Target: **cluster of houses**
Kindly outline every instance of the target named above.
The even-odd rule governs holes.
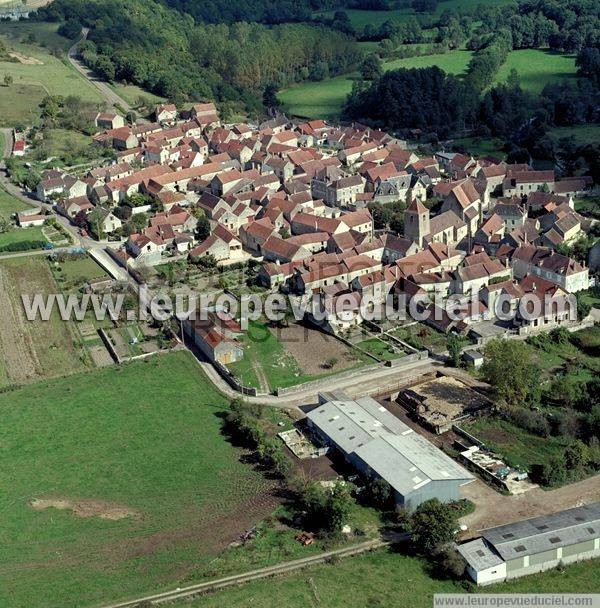
[[[590,223],[574,210],[574,197],[585,194],[593,185],[588,177],[558,180],[553,171],[537,171],[526,165],[510,165],[493,158],[476,159],[462,154],[441,152],[421,159],[401,141],[382,131],[356,124],[346,127],[332,126],[321,120],[301,122],[278,116],[259,125],[241,124],[223,125],[213,104],[205,102],[180,113],[172,103],[157,106],[153,121],[127,126],[119,115],[99,114],[95,122],[102,130],[93,138],[96,144],[114,149],[114,164],[94,169],[81,178],[53,170],[45,172],[36,192],[41,201],[56,200],[57,210],[77,224],[93,216],[96,234],[121,234],[136,213],[148,214],[147,226],[128,232],[119,254],[123,264],[133,267],[156,265],[175,255],[225,265],[253,257],[263,262],[258,277],[266,288],[316,296],[331,313],[320,324],[334,334],[362,322],[359,312],[365,296],[382,304],[390,294],[464,296],[465,307],[476,294],[481,297],[478,309],[460,325],[444,318],[441,329],[462,329],[487,317],[498,294],[510,294],[516,301],[533,292],[545,298],[589,288],[588,268],[556,251],[583,236]],[[375,229],[370,207],[399,201],[406,204],[403,236]],[[198,241],[194,230],[199,216],[207,218],[211,232]],[[344,298],[345,315],[337,315],[335,302]],[[130,205],[133,195],[142,195],[125,215],[119,207]]]

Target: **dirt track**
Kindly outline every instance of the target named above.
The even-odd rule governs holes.
[[[461,520],[469,527],[469,533],[474,533],[478,530],[508,523],[527,518],[553,513],[600,500],[600,475],[553,490],[548,491],[537,488],[520,495],[505,496],[494,490],[479,479],[461,488],[461,496],[469,499],[476,503],[477,507],[475,511]]]

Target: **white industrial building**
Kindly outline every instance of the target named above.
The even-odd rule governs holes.
[[[395,492],[396,504],[409,510],[414,510],[419,504],[433,498],[446,502],[459,500],[459,487],[474,480],[472,475],[426,439],[404,423],[371,397],[363,397],[353,401],[341,392],[331,395],[325,394],[319,395],[320,405],[307,414],[309,425],[325,443],[338,449],[348,462],[364,475],[381,478],[388,482]]]
[[[458,551],[465,561],[467,573],[479,586],[503,581],[554,568],[561,564],[567,564],[600,556],[600,501],[589,505],[575,508],[549,515],[528,519],[482,531],[481,537],[457,546]]]

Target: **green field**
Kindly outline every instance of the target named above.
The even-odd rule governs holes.
[[[398,349],[394,349],[389,342],[386,342],[378,338],[369,338],[356,344],[357,347],[362,349],[382,361],[391,361],[403,357],[405,353],[402,352],[398,346]]]
[[[575,210],[580,213],[591,217],[594,219],[600,219],[600,197],[586,197],[575,201]]]
[[[240,453],[220,435],[221,416],[227,401],[217,394],[189,353],[178,352],[115,368],[105,368],[59,380],[41,383],[0,395],[2,460],[0,506],[3,521],[0,533],[2,560],[0,567],[0,605],[17,608],[93,606],[175,585],[191,571],[204,567],[231,541],[263,516],[271,482],[240,460]],[[70,500],[94,511],[87,517],[75,515],[71,510],[54,508],[34,509],[29,504],[34,499]],[[112,509],[132,513],[121,519],[102,519]]]
[[[36,45],[19,42],[14,38],[3,36],[10,51],[15,51],[21,54],[25,60],[35,62],[26,64],[19,61],[13,62],[0,62],[0,75],[12,75],[13,83],[9,86],[0,88],[0,126],[10,126],[20,122],[31,123],[37,115],[39,102],[48,94],[67,96],[72,95],[78,96],[85,101],[96,103],[103,106],[103,101],[97,90],[70,65],[66,59],[59,59],[44,48]],[[52,36],[47,24],[35,24],[47,37]]]
[[[112,83],[110,85],[113,90],[128,103],[132,106],[136,107],[138,98],[143,97],[148,100],[152,104],[158,104],[162,103],[166,100],[159,96],[149,92],[135,85],[131,84]]]
[[[1,258],[0,267],[0,308],[3,312],[0,316],[0,387],[37,381],[41,379],[72,374],[85,368],[89,361],[84,350],[77,340],[78,336],[72,323],[67,323],[61,320],[57,310],[53,311],[48,321],[37,318],[31,322],[26,319],[21,298],[21,294],[39,294],[43,296],[57,292],[57,287],[46,260],[42,255],[33,256],[29,255],[11,259]]]
[[[373,363],[373,360],[356,350],[347,347],[332,336],[317,353],[303,350],[304,357],[308,353],[310,368],[286,349],[284,336],[281,341],[276,330],[271,330],[262,322],[250,321],[247,333],[241,339],[244,345],[244,358],[227,366],[245,386],[256,388],[262,392],[272,392],[279,388],[286,388],[360,367],[367,363]],[[297,336],[289,339],[298,344],[298,339],[309,342],[311,338]],[[327,365],[329,358],[336,358],[336,362],[330,369]],[[316,341],[322,338],[315,334],[312,339]]]
[[[176,608],[217,608],[234,606],[260,608],[303,608],[323,606],[329,608],[352,608],[404,606],[408,608],[432,608],[434,593],[463,593],[474,589],[460,581],[444,580],[432,576],[429,565],[424,560],[388,551],[382,550],[342,560],[336,563],[312,567],[291,575],[258,581],[205,596],[191,603],[176,604]],[[569,565],[562,571],[554,570],[521,578],[505,583],[477,588],[477,593],[557,593],[561,592],[596,593],[600,592],[600,579],[597,575],[598,560]]]
[[[422,323],[414,323],[412,324],[398,327],[391,331],[390,334],[408,344],[418,350],[428,349],[436,353],[441,353],[447,351],[448,335],[437,330]],[[467,337],[460,337],[461,347],[467,346],[472,343]]]
[[[0,35],[25,44],[30,44],[34,42],[50,51],[57,51],[66,53],[73,43],[68,39],[62,36],[57,33],[58,24],[46,22],[10,21],[10,22],[0,22]]]
[[[469,153],[478,156],[486,156],[490,155],[502,159],[506,159],[506,153],[503,149],[503,141],[496,139],[490,139],[474,137],[464,138],[454,139],[452,143],[454,148],[463,148]]]
[[[314,378],[303,373],[294,357],[286,351],[273,332],[264,324],[254,321],[250,321],[247,334],[243,337],[244,347],[244,359],[228,366],[241,381],[244,385],[256,388],[265,392],[279,388],[283,388],[309,381]]]
[[[62,288],[68,291],[74,287],[81,287],[84,282],[102,279],[108,276],[104,270],[90,257],[86,255],[76,259],[53,263],[53,269],[55,277],[62,283]]]
[[[546,84],[550,84],[568,80],[575,80],[576,74],[575,57],[545,50],[530,49],[512,51],[509,55],[508,59],[498,72],[495,82],[500,83],[506,80],[513,68],[519,73],[521,87],[530,93],[539,94]]]
[[[570,438],[550,437],[542,437],[533,434],[507,421],[490,417],[479,419],[462,427],[485,443],[487,447],[505,459],[507,463],[514,467],[530,471],[532,465],[546,463],[555,458],[560,458],[563,454],[566,447],[570,442]]]
[[[333,118],[338,116],[347,96],[351,92],[353,83],[358,77],[357,72],[318,82],[305,82],[281,91],[278,97],[290,113],[298,116],[312,118]],[[518,71],[523,89],[535,94],[539,94],[546,84],[575,78],[576,72],[574,56],[563,55],[542,50],[521,50],[511,52],[507,61],[498,72],[496,83],[504,82],[513,68]],[[442,54],[426,55],[396,60],[382,64],[385,71],[403,68],[421,68],[437,66],[448,73],[456,75],[464,74],[473,53],[463,49]]]
[[[42,231],[42,227],[31,227],[27,228],[14,228],[8,231],[9,232],[0,233],[0,248],[6,245],[30,241],[47,241],[47,240]]]
[[[348,16],[352,24],[356,29],[362,30],[367,23],[377,27],[388,21],[394,21],[403,22],[410,18],[420,16],[411,8],[402,8],[397,10],[383,11],[362,10],[354,9],[344,9]],[[434,13],[426,13],[421,15],[424,17],[439,16],[445,11],[450,10],[454,10],[466,13],[472,13],[479,5],[494,6],[499,6],[511,3],[511,0],[444,0],[439,3]],[[330,17],[333,16],[333,10],[328,12],[320,13]]]
[[[33,208],[20,200],[14,197],[1,187],[0,188],[0,216],[7,220],[14,214]],[[3,142],[0,140],[0,149],[2,149]],[[0,138],[3,136],[0,133]]]
[[[280,100],[291,113],[299,116],[311,118],[315,117],[332,118],[338,115],[348,95],[351,91],[353,82],[358,78],[357,72],[318,82],[306,82],[281,91],[278,96]],[[460,74],[464,72],[472,55],[471,51],[456,51],[451,53],[415,57],[396,60],[385,63],[382,68],[386,71],[402,68],[438,66],[449,73]]]
[[[549,130],[548,134],[552,136],[555,140],[559,140],[565,138],[573,137],[578,145],[594,144],[600,141],[600,124],[589,124],[585,125],[566,127],[555,127]]]

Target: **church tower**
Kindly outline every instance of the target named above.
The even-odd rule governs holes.
[[[423,243],[424,237],[430,233],[430,217],[429,210],[418,200],[414,199],[408,207],[405,212],[404,232],[406,237],[416,243],[419,248],[423,247]]]

